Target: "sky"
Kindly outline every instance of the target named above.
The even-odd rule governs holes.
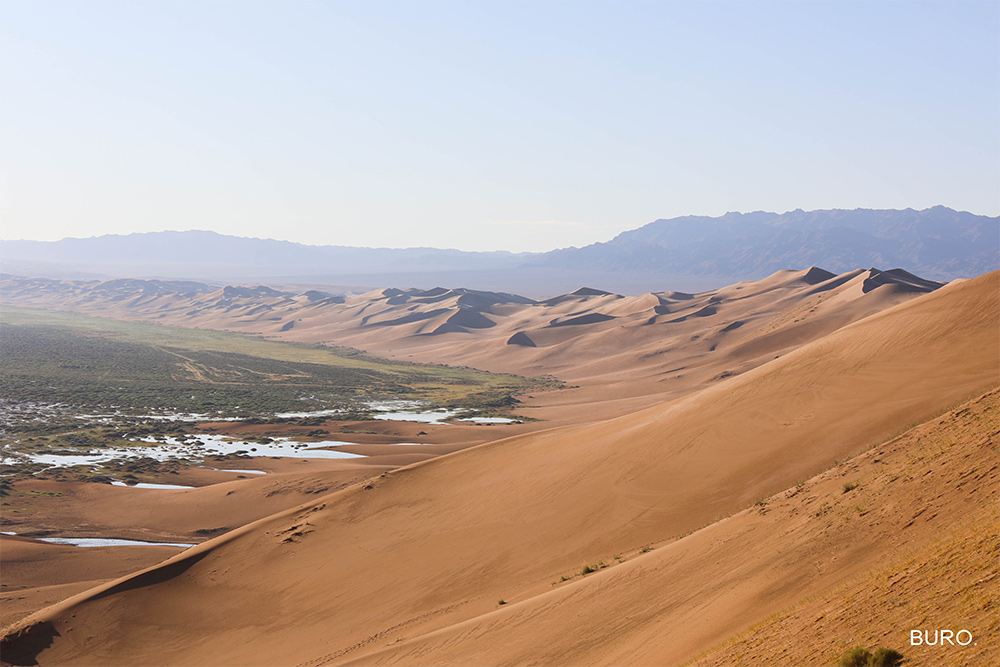
[[[223,233],[313,244],[537,251],[601,241],[659,218],[743,211],[836,208],[926,208],[938,204],[991,216],[1000,215],[1000,2],[817,1],[773,2],[401,1],[339,2],[0,0],[0,238],[42,240],[165,230],[209,229]]]

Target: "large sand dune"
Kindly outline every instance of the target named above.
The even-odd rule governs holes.
[[[933,664],[993,665],[1000,651],[989,639],[998,618],[977,613],[976,606],[996,593],[995,531],[1000,490],[1000,454],[995,423],[1000,413],[1000,395],[994,390],[945,415],[739,513],[656,550],[535,597],[352,660],[359,664],[444,664],[673,665],[714,647],[698,664],[830,665],[862,635],[874,645],[892,645]],[[946,663],[940,648],[909,649],[909,628],[946,627],[958,620],[947,604],[963,609],[962,624],[984,641],[963,652],[950,645]],[[755,629],[731,646],[715,647],[722,639],[820,591],[828,591],[821,605],[809,600],[807,617],[797,608],[781,619],[796,632]],[[906,605],[887,592],[875,603],[863,588],[887,587],[885,579],[907,585]],[[968,553],[956,543],[944,551],[937,543],[942,538],[964,538],[985,551]],[[896,607],[895,624],[880,623],[878,615]],[[966,480],[960,493],[942,493],[958,479]],[[977,564],[981,569],[952,567],[957,559]],[[932,562],[941,551],[949,552],[949,562]],[[940,601],[921,589],[933,585]],[[822,620],[832,610],[839,612],[835,620]],[[842,593],[844,581],[850,582],[849,595]],[[875,577],[868,573],[878,565],[883,566]],[[857,485],[845,493],[843,484]]]
[[[777,274],[766,281],[727,288],[711,295],[657,297],[652,316],[715,325],[702,356],[720,351],[728,333],[746,366],[724,378],[688,386],[686,395],[616,419],[525,434],[402,468],[209,541],[147,571],[77,596],[10,629],[5,655],[52,664],[307,664],[372,659],[411,662],[528,662],[608,662],[684,659],[769,612],[852,573],[865,564],[851,548],[843,557],[859,565],[832,566],[818,579],[809,576],[808,539],[790,534],[792,556],[778,565],[745,525],[723,551],[710,549],[742,515],[695,535],[706,568],[672,570],[684,556],[683,541],[554,591],[552,583],[590,563],[635,555],[646,544],[662,545],[741,510],[757,499],[781,490],[990,388],[998,379],[998,273],[954,284],[914,299],[910,279],[873,286],[865,272],[838,277],[811,271]],[[628,311],[614,295],[584,293],[568,297],[544,326],[531,320],[503,333],[594,326],[591,377],[620,373],[598,342]],[[690,641],[666,648],[651,639],[673,619],[664,608],[639,601],[657,595],[703,622],[690,629]],[[773,566],[798,574],[783,598],[753,576]],[[616,319],[552,327],[552,321],[584,316],[579,301],[597,299],[594,311]],[[547,353],[569,364],[574,339],[560,338]],[[780,302],[783,295],[796,300],[800,310],[763,307]],[[426,327],[445,313],[391,326]],[[520,644],[519,623],[527,653],[503,652],[497,646]],[[726,575],[747,582],[734,592],[724,585]],[[623,632],[590,632],[601,621]],[[400,640],[399,652],[373,654]],[[518,353],[545,355],[545,344]],[[515,605],[494,614],[499,598]],[[630,609],[643,618],[628,624]],[[625,337],[615,349],[632,349]]]
[[[696,294],[664,292],[628,297],[588,288],[538,302],[511,294],[455,289],[411,290],[385,289],[345,298],[326,296],[316,291],[292,292],[263,287],[225,287],[209,292],[171,291],[161,284],[142,281],[77,282],[18,279],[0,280],[0,291],[5,303],[171,325],[248,332],[282,340],[352,346],[379,355],[420,362],[462,364],[486,370],[532,375],[553,374],[572,386],[564,391],[542,393],[524,401],[529,414],[559,424],[604,419],[655,405],[744,372],[859,319],[939,288],[941,284],[923,280],[902,271],[857,270],[837,276],[816,267],[800,271],[780,271],[769,277]]]

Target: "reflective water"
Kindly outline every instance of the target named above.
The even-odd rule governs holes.
[[[134,546],[166,546],[188,548],[196,545],[192,543],[163,543],[111,538],[34,538],[48,543],[68,545],[80,547]]]
[[[92,466],[116,459],[150,458],[160,462],[179,459],[202,459],[206,457],[241,453],[250,456],[287,457],[310,459],[338,459],[361,458],[363,455],[318,448],[355,444],[343,441],[327,441],[303,443],[284,438],[277,438],[267,444],[230,438],[214,434],[200,434],[183,440],[171,437],[157,440],[151,438],[140,440],[153,446],[144,446],[96,448],[81,454],[35,454],[27,452],[13,452],[5,451],[4,456],[13,462],[19,459],[47,465],[51,467],[66,467],[78,465]]]
[[[484,423],[509,423],[516,420],[506,418],[492,417],[471,417],[459,419],[453,419],[460,411],[443,409],[427,410],[421,409],[427,404],[421,401],[399,400],[385,400],[381,401],[368,401],[360,404],[360,409],[374,412],[373,419],[383,420],[407,421],[432,424],[441,424],[451,420]],[[344,412],[341,410],[322,410],[309,412],[280,413],[274,416],[282,418],[297,418],[335,416]]]
[[[374,419],[383,420],[407,421],[432,424],[441,424],[455,415],[458,412],[442,410],[434,411],[397,411],[381,413],[373,415]]]
[[[112,486],[143,489],[165,489],[169,490],[176,489],[191,489],[196,487],[189,486],[165,484],[145,483],[128,484],[120,481],[114,481],[110,483]]]
[[[30,538],[48,543],[84,547],[129,546],[166,546],[188,548],[196,545],[192,543],[163,543],[114,538]],[[16,536],[16,532],[4,531],[0,531],[1,535]]]

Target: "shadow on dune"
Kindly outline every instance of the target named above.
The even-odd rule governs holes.
[[[38,664],[36,657],[40,652],[51,646],[55,638],[60,636],[54,625],[48,621],[34,624],[3,638],[0,642],[0,660],[4,664],[23,666],[32,666]]]
[[[56,638],[61,636],[52,622],[47,620],[41,620],[11,632],[0,639],[0,663],[21,666],[38,665],[37,657],[41,652],[50,647]],[[93,601],[113,595],[166,582],[182,574],[211,552],[207,549],[197,553],[171,561],[138,573],[105,589],[88,596],[88,601]]]

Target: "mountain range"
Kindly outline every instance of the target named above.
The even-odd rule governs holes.
[[[56,242],[10,241],[0,242],[0,261],[7,273],[56,278],[187,278],[210,281],[240,282],[262,280],[357,288],[394,286],[426,288],[442,285],[523,293],[533,297],[548,296],[589,284],[630,295],[669,287],[697,292],[742,280],[760,279],[779,270],[822,266],[839,274],[863,266],[901,267],[937,282],[971,277],[1000,268],[1000,217],[988,217],[938,206],[924,210],[837,210],[731,213],[718,217],[689,216],[655,221],[605,242],[542,253],[474,252],[429,248],[370,248],[306,245],[284,241],[229,236],[207,231],[173,231],[65,239]]]

